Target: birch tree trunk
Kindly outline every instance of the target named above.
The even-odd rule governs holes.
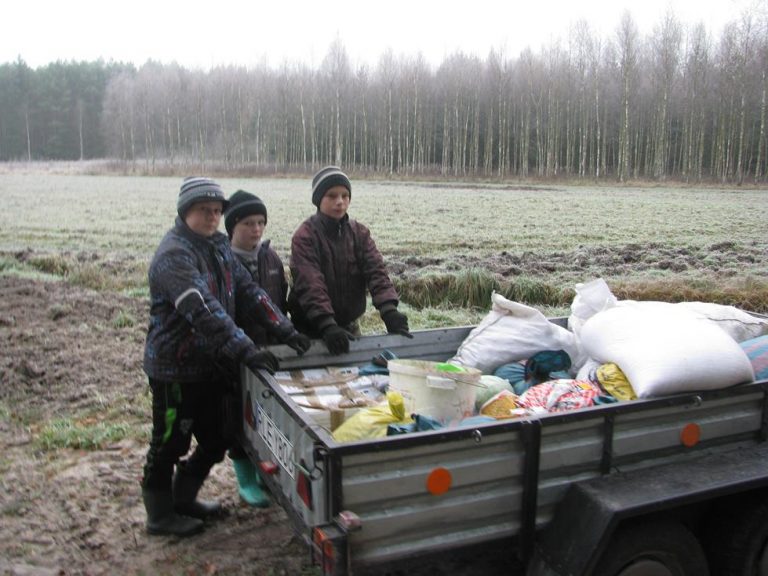
[[[766,75],[765,68],[763,68],[761,78],[761,94],[760,117],[760,123],[758,139],[758,147],[755,168],[754,180],[756,183],[763,177],[763,160],[765,136],[766,110]]]

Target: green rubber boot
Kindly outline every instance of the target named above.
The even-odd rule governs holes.
[[[235,459],[232,460],[238,483],[238,489],[240,497],[247,503],[252,506],[261,508],[265,508],[270,505],[270,501],[268,497],[262,489],[262,484],[258,473],[253,463],[247,458]]]

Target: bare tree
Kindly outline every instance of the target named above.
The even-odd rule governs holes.
[[[667,12],[660,26],[656,29],[651,41],[653,64],[653,80],[655,96],[654,118],[652,132],[652,173],[654,178],[659,179],[666,178],[670,152],[668,112],[677,74],[682,36],[681,25],[671,12]]]
[[[621,19],[617,35],[617,45],[622,84],[622,95],[621,120],[619,136],[618,179],[622,182],[629,178],[631,169],[630,160],[631,149],[630,120],[630,110],[632,90],[632,82],[636,69],[638,54],[638,33],[637,28],[629,12],[625,12]]]

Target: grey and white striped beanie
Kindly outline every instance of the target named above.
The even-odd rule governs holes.
[[[222,210],[226,210],[229,204],[225,197],[224,193],[219,184],[209,178],[201,177],[188,177],[182,183],[179,194],[177,204],[177,211],[180,217],[184,218],[186,212],[195,202],[212,201],[218,201],[222,202]]]
[[[337,166],[327,166],[316,173],[313,178],[312,183],[312,201],[315,206],[319,207],[322,199],[326,192],[334,186],[339,185],[346,187],[349,190],[351,199],[351,183],[347,175]]]

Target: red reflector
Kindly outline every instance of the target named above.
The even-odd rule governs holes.
[[[265,474],[272,475],[276,474],[278,471],[278,466],[274,462],[263,460],[258,463],[260,468]]]
[[[310,511],[313,510],[312,497],[312,489],[310,480],[303,471],[299,470],[297,475],[296,486],[297,493],[301,499]]]
[[[331,540],[325,540],[323,543],[323,551],[324,557],[328,560],[332,561],[335,553],[335,549]]]

